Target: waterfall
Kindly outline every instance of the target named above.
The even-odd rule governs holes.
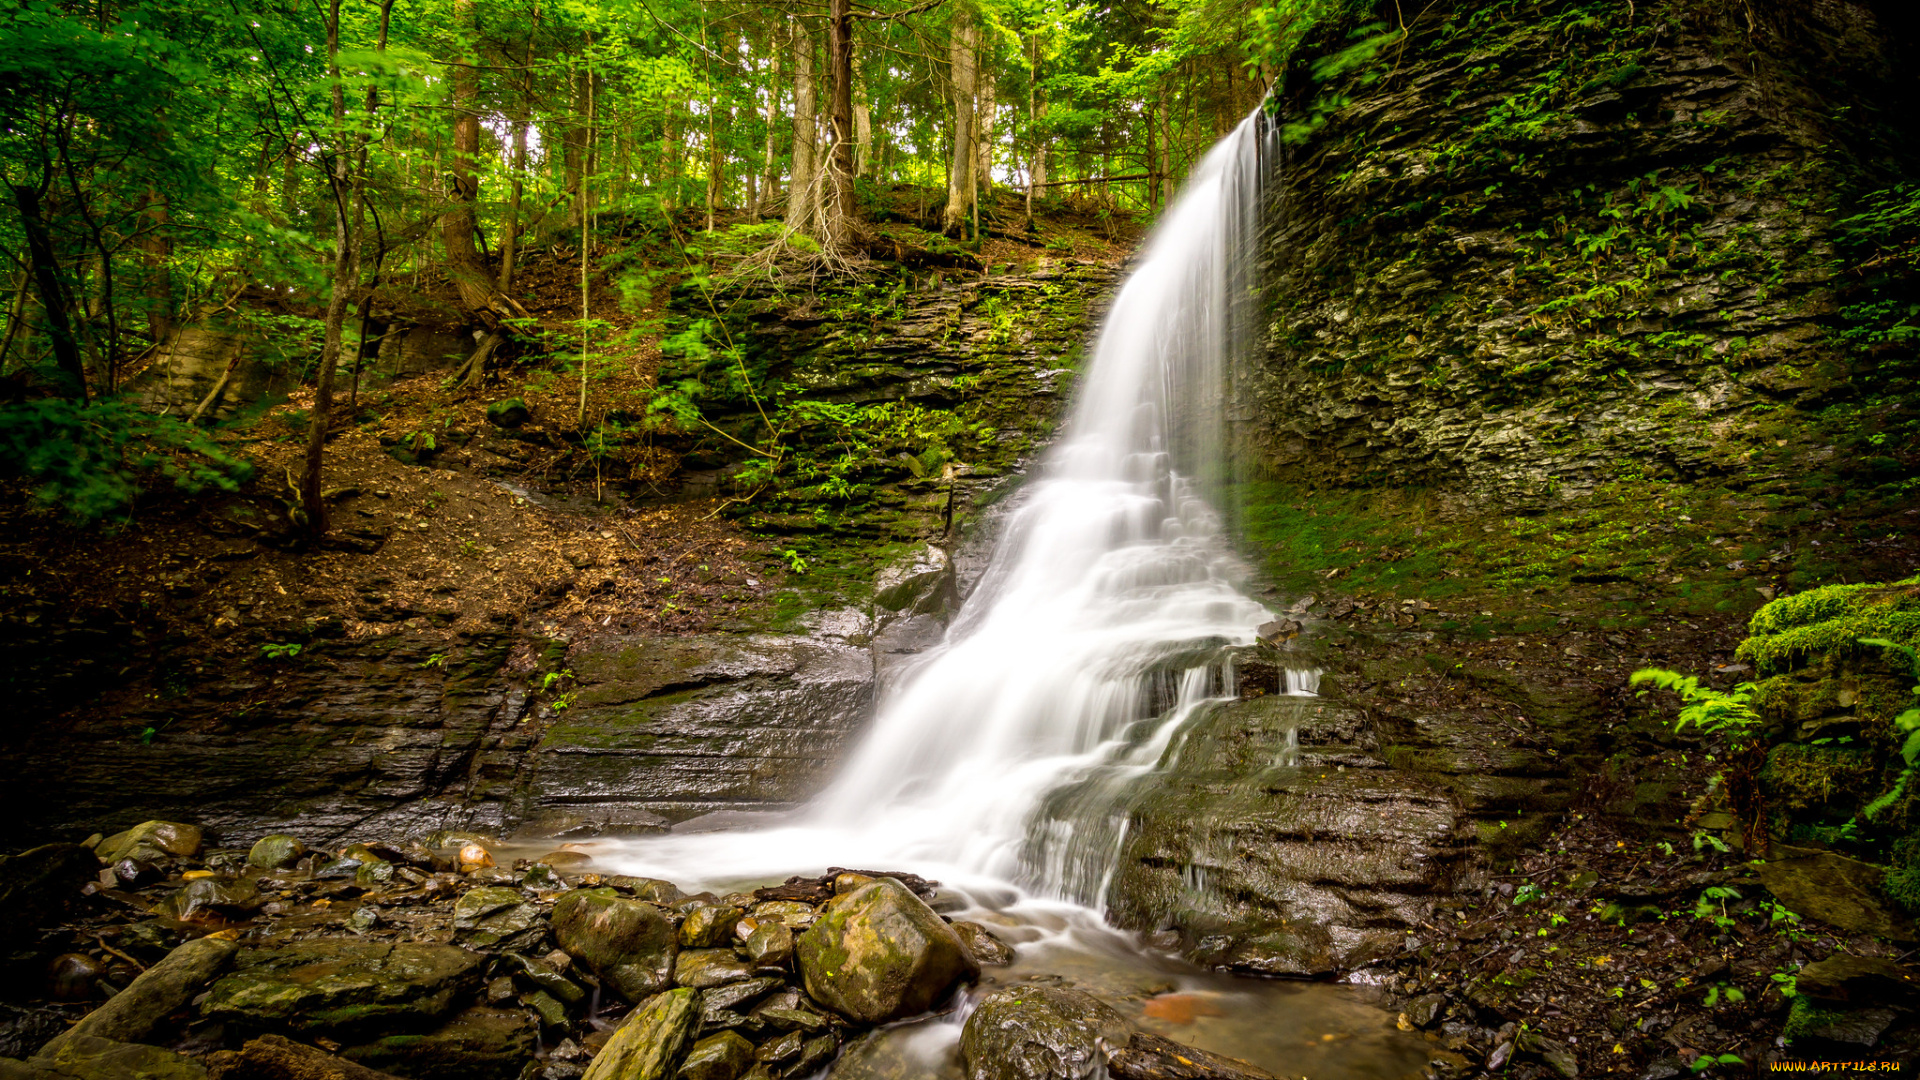
[[[1222,536],[1220,514],[1230,362],[1245,343],[1253,250],[1270,125],[1257,111],[1208,154],[1152,235],[1106,318],[1065,430],[1008,518],[991,566],[950,627],[944,643],[880,704],[874,724],[832,785],[785,826],[747,832],[649,838],[625,842],[602,860],[677,880],[741,879],[842,865],[943,868],[1082,903],[1099,902],[1125,839],[1126,817],[1100,805],[1101,794],[1163,761],[1181,729],[1207,702],[1235,693],[1232,669],[1219,660],[1223,646],[1248,644],[1271,613],[1236,587],[1240,571]],[[1047,806],[1050,795],[1072,786],[1074,807]],[[1301,672],[1287,686],[1306,693],[1310,684]]]

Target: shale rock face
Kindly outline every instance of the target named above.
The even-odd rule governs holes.
[[[1264,253],[1273,310],[1265,352],[1246,397],[1259,456],[1283,478],[1312,486],[1431,487],[1472,506],[1539,507],[1579,497],[1619,474],[1623,460],[1690,478],[1745,464],[1773,483],[1793,474],[1742,456],[1785,435],[1791,445],[1771,461],[1779,467],[1832,451],[1753,410],[1777,402],[1813,411],[1845,394],[1851,359],[1835,335],[1839,278],[1828,211],[1838,193],[1886,186],[1877,169],[1914,120],[1898,45],[1865,4],[1692,8],[1669,19],[1553,3],[1510,13],[1451,14],[1418,23],[1375,73],[1392,75],[1343,88],[1352,98],[1283,160]],[[1302,82],[1282,113],[1307,116],[1318,85]]]
[[[865,1023],[880,1023],[928,1011],[962,978],[976,978],[979,969],[954,931],[928,906],[896,880],[881,877],[833,899],[823,911],[820,919],[797,939],[796,958],[809,995],[838,1012]]]

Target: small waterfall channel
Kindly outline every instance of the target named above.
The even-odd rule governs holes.
[[[1201,1011],[1217,1029],[1162,1032],[1295,1074],[1310,1060],[1314,1077],[1418,1075],[1418,1054],[1374,1031],[1377,1052],[1328,1051],[1324,1061],[1305,1048],[1393,1022],[1334,988],[1233,980],[1197,971],[1106,926],[1100,913],[1127,832],[1123,795],[1129,781],[1177,760],[1183,730],[1211,705],[1238,692],[1230,649],[1255,642],[1255,628],[1274,615],[1235,586],[1241,575],[1211,501],[1224,470],[1229,365],[1246,343],[1251,260],[1262,207],[1262,174],[1273,159],[1272,125],[1256,112],[1209,153],[1158,226],[1111,306],[1063,433],[1007,517],[991,566],[955,618],[944,641],[889,691],[868,733],[832,784],[805,809],[765,827],[597,842],[595,861],[627,872],[719,887],[841,865],[909,870],[940,879],[1018,948],[1022,959],[1000,981],[1046,972],[1133,999],[1176,988],[1219,1002]],[[955,1018],[899,1037],[899,1050],[921,1062],[898,1075],[950,1075]],[[1317,671],[1283,672],[1286,693],[1311,695]]]

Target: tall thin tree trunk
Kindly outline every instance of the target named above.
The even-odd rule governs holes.
[[[792,43],[794,66],[793,159],[785,219],[789,226],[809,235],[818,235],[817,214],[819,199],[816,123],[817,108],[813,75],[814,48],[812,38],[803,20],[795,18],[792,23]]]
[[[524,194],[524,180],[527,163],[529,130],[533,105],[533,77],[534,35],[539,26],[540,8],[537,0],[533,12],[534,27],[529,32],[523,63],[523,80],[519,116],[514,120],[512,154],[513,177],[508,221],[501,247],[501,266],[497,288],[504,293],[511,293],[519,242]]]
[[[328,304],[324,322],[323,345],[310,422],[303,477],[300,490],[307,528],[316,536],[326,533],[328,525],[322,486],[324,449],[331,418],[332,386],[342,345],[344,317],[357,279],[357,223],[363,208],[359,197],[361,174],[352,168],[353,153],[347,148],[345,96],[338,69],[341,0],[330,0],[326,46],[332,84],[333,150],[327,176],[335,222],[335,244]]]
[[[829,180],[827,199],[824,205],[824,239],[827,249],[843,256],[851,252],[857,230],[854,183],[855,169],[855,152],[853,124],[853,23],[849,0],[829,0],[828,62],[830,79],[829,119],[832,143],[828,164]]]
[[[489,330],[499,330],[502,318],[523,318],[527,311],[502,291],[476,244],[480,120],[478,110],[478,71],[473,64],[462,62],[452,67],[453,151],[448,171],[452,209],[441,217],[441,234],[449,275],[465,310],[485,324]],[[455,0],[453,10],[456,28],[470,45],[477,37],[474,0]]]
[[[1026,230],[1030,233],[1034,232],[1033,205],[1035,190],[1047,184],[1047,141],[1043,138],[1039,125],[1043,113],[1039,95],[1040,72],[1038,34],[1029,36],[1029,92],[1027,129],[1030,152],[1025,199]]]
[[[951,98],[953,106],[953,147],[949,174],[947,204],[942,216],[942,231],[950,237],[959,238],[964,234],[975,187],[974,172],[976,161],[973,132],[976,85],[976,54],[978,30],[972,11],[964,5],[955,8],[950,38]]]
[[[142,237],[139,245],[147,257],[146,276],[147,325],[150,338],[155,343],[161,343],[172,329],[173,302],[170,267],[171,244],[168,233],[170,216],[164,197],[151,189],[147,194],[147,216],[152,229]]]
[[[980,69],[975,134],[977,150],[976,174],[978,187],[991,198],[993,183],[997,111],[997,74],[991,64],[983,64]]]
[[[863,51],[856,49],[854,53],[853,76],[854,94],[853,111],[855,146],[855,176],[868,179],[873,176],[876,159],[874,152],[871,117]]]
[[[780,103],[780,55],[778,49],[778,29],[770,31],[770,64],[767,85],[766,124],[763,171],[760,191],[762,207],[771,207],[778,195],[777,129]]]

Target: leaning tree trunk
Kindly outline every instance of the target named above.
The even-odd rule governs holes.
[[[950,169],[947,202],[942,218],[942,231],[950,237],[962,238],[970,214],[975,187],[974,172],[975,161],[973,125],[976,84],[976,50],[978,31],[971,11],[963,5],[955,9],[950,39],[950,58],[953,108],[954,112],[952,165]]]
[[[42,311],[58,369],[67,385],[62,388],[65,395],[85,403],[88,398],[86,373],[69,317],[66,296],[59,283],[57,259],[39,202],[40,192],[36,187],[13,184],[12,189],[28,248],[29,262],[41,300]]]

